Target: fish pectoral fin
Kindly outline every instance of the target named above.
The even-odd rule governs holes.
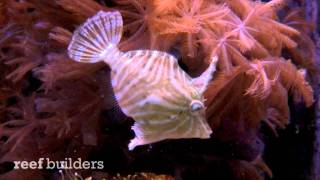
[[[104,60],[107,55],[113,53],[118,50],[116,46],[120,41],[122,33],[123,27],[123,22],[121,14],[117,11],[113,12],[109,12],[99,11],[96,15],[89,19],[81,26],[74,32],[71,42],[68,47],[68,54],[70,58],[78,62],[93,63]]]
[[[197,88],[200,92],[201,94],[205,91],[210,80],[212,79],[213,75],[213,74],[216,70],[216,65],[218,61],[218,57],[217,56],[213,56],[211,59],[210,65],[209,66],[199,77],[195,78],[192,79],[191,84]]]

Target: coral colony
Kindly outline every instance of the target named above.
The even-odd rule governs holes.
[[[313,105],[313,89],[308,82],[316,82],[317,70],[315,63],[315,46],[310,36],[313,25],[306,21],[301,5],[304,1],[274,0],[266,2],[247,0],[50,0],[0,0],[0,9],[0,179],[79,179],[88,177],[93,179],[112,178],[170,179],[199,178],[208,175],[213,179],[262,179],[278,175],[268,161],[264,162],[266,134],[276,139],[280,129],[285,129],[290,123],[293,106],[308,107]],[[84,162],[103,162],[103,168],[55,168],[49,171],[45,169],[25,170],[13,167],[19,162],[27,163],[40,162],[46,167],[46,158],[58,163],[65,160],[73,162],[80,158]]]

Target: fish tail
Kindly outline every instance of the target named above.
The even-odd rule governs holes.
[[[123,26],[123,22],[121,14],[117,11],[113,12],[109,12],[99,11],[96,15],[89,19],[74,32],[71,42],[68,47],[68,54],[70,58],[76,61],[80,62],[89,63],[93,63],[101,61],[106,61],[109,65],[108,59],[115,59],[117,54],[121,54],[117,47],[122,35]]]

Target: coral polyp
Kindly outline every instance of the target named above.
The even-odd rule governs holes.
[[[14,161],[35,161],[44,157],[56,160],[67,158],[79,158],[90,161],[103,161],[105,166],[100,172],[93,169],[76,169],[70,170],[84,177],[115,177],[118,172],[120,177],[135,177],[146,172],[147,178],[157,176],[149,173],[170,175],[160,177],[169,179],[173,176],[178,179],[203,178],[207,175],[214,179],[261,179],[272,176],[284,179],[296,177],[310,167],[296,167],[301,164],[311,164],[314,126],[313,111],[318,73],[316,46],[316,23],[308,20],[311,12],[305,13],[308,1],[276,0],[264,1],[242,0],[49,0],[1,0],[0,7],[0,179],[42,179],[55,178],[59,170],[23,170],[13,169]],[[280,171],[276,162],[282,162]],[[296,156],[306,154],[302,160]],[[127,148],[131,141],[131,151]]]

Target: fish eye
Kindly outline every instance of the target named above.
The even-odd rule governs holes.
[[[197,100],[193,100],[190,104],[190,108],[192,112],[197,111],[198,111],[204,108],[204,106],[202,102]]]

